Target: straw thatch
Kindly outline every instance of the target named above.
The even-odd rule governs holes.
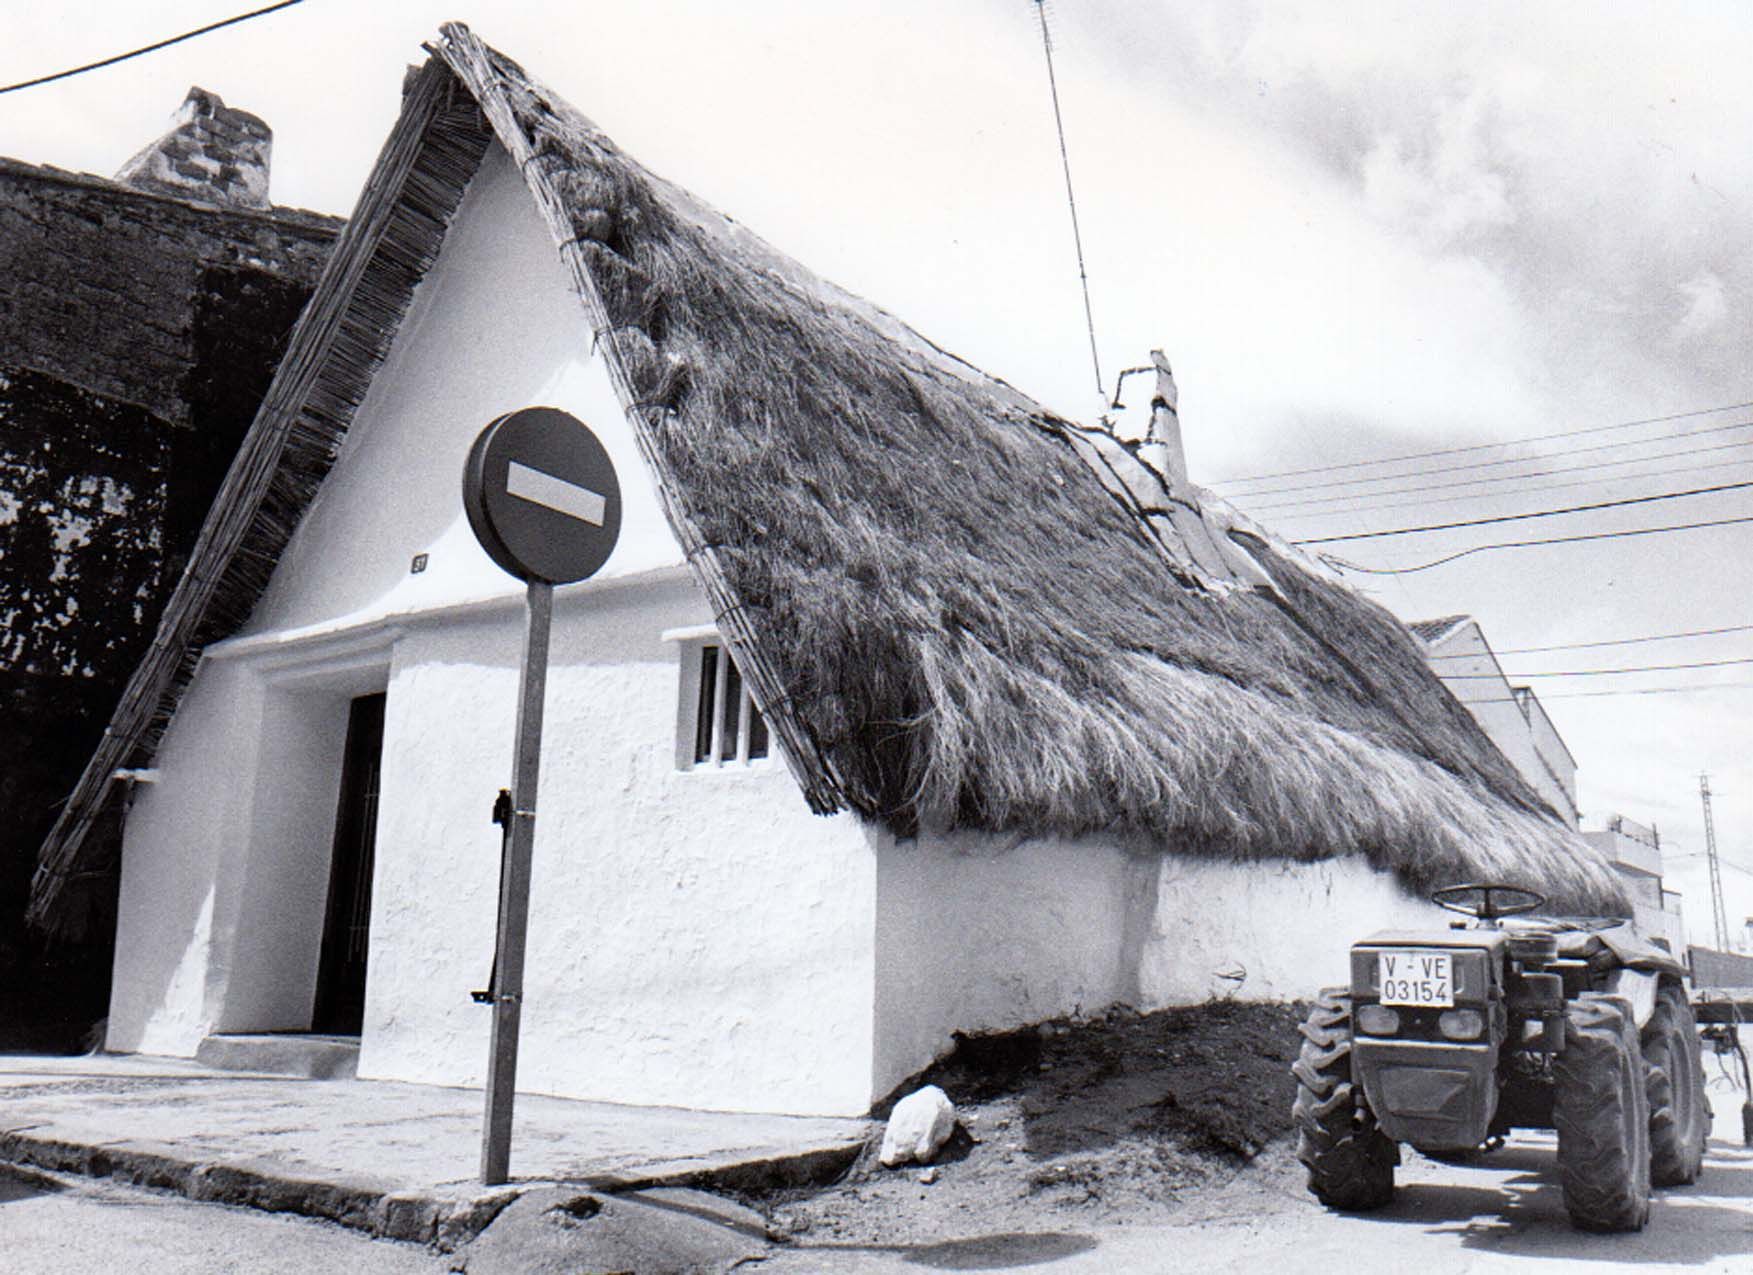
[[[1417,888],[1469,878],[1506,878],[1539,887],[1573,910],[1619,909],[1625,901],[1609,869],[1552,815],[1428,670],[1411,635],[1386,612],[1299,562],[1291,550],[1239,529],[1229,534],[1274,587],[1212,588],[1160,520],[1146,519],[1093,470],[1073,425],[940,350],[884,313],[826,283],[622,154],[594,126],[460,26],[447,26],[434,62],[456,76],[525,174],[591,320],[675,530],[806,797],[817,811],[851,808],[905,836],[923,828],[1104,836],[1194,854],[1306,860],[1358,853]]]

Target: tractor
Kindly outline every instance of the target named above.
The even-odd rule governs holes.
[[[1331,1209],[1370,1210],[1390,1202],[1402,1142],[1439,1161],[1466,1162],[1498,1148],[1513,1128],[1555,1129],[1563,1201],[1575,1227],[1593,1231],[1639,1231],[1648,1217],[1651,1186],[1684,1185],[1698,1178],[1711,1123],[1698,1032],[1686,988],[1687,968],[1668,952],[1643,941],[1619,920],[1534,917],[1545,901],[1538,893],[1508,884],[1465,884],[1434,891],[1432,901],[1467,918],[1444,930],[1379,932],[1351,947],[1349,986],[1323,991],[1300,1029],[1304,1040],[1292,1069],[1297,1082],[1294,1116],[1311,1191]]]

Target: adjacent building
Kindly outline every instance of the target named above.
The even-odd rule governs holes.
[[[1433,670],[1546,804],[1573,828],[1580,823],[1576,781],[1577,763],[1530,686],[1512,684],[1504,673],[1478,622],[1471,616],[1459,615],[1412,623],[1409,627],[1424,647]]]
[[[1409,625],[1424,648],[1431,668],[1529,784],[1571,827],[1581,823],[1577,799],[1577,763],[1530,686],[1513,684],[1504,673],[1478,622],[1471,616],[1456,615]],[[1667,941],[1672,951],[1684,951],[1686,943],[1679,893],[1664,890],[1660,837],[1655,830],[1615,814],[1608,817],[1603,828],[1582,835],[1623,878],[1629,901],[1627,912],[1641,933]]]
[[[258,405],[339,228],[339,220],[268,204],[270,134],[263,122],[194,88],[167,132],[112,179],[0,158],[0,701],[4,714],[0,749],[0,971],[11,968],[36,851],[96,743],[125,683],[152,639],[163,604],[183,569],[214,493]],[[114,829],[99,833],[61,911],[63,935],[105,943],[113,925]],[[29,1012],[13,1005],[7,992],[0,1009],[8,1023]],[[33,981],[0,974],[11,987]]]

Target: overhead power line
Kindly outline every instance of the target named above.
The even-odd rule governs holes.
[[[1493,524],[1575,514],[1753,488],[1753,481],[1745,481],[1695,489],[1572,506],[1561,508],[1402,528],[1332,535],[1293,541],[1296,546],[1439,532]]]
[[[283,0],[255,11],[234,16],[151,44],[80,66],[0,87],[0,95],[57,81],[120,63],[197,37],[224,28],[300,4],[304,0]]]
[[[1301,492],[1330,492],[1337,488],[1447,475],[1464,471],[1519,465],[1534,465],[1600,451],[1663,444],[1753,428],[1753,420],[1624,443],[1603,444],[1537,455],[1363,478],[1307,486],[1264,490],[1235,497],[1245,502],[1256,496],[1293,496],[1292,500],[1251,506],[1266,509],[1351,499],[1367,499],[1449,487],[1512,481],[1588,469],[1622,466],[1749,446],[1746,440],[1708,448],[1690,447],[1655,454],[1526,473],[1469,479],[1432,487],[1387,488],[1374,491],[1359,491],[1343,495],[1305,496]]]
[[[1629,674],[1662,671],[1674,671],[1753,664],[1753,657],[1687,662],[1602,669],[1512,672],[1481,674],[1438,674],[1444,681],[1465,680],[1489,680],[1550,677],[1573,677]]]
[[[1615,639],[1494,650],[1492,654],[1499,656],[1542,653],[1639,644],[1652,642],[1749,632],[1753,632],[1753,624],[1684,631],[1675,633]],[[1480,658],[1477,653],[1427,654],[1427,660]]]
[[[1539,693],[1537,697],[1541,702],[1560,699],[1593,698],[1714,692],[1728,690],[1753,689],[1753,681],[1738,682],[1707,683],[1687,686],[1666,686],[1566,692]],[[1467,706],[1487,704],[1507,704],[1520,702],[1516,697],[1495,697],[1487,699],[1457,701]]]
[[[1664,849],[1663,856],[1664,862],[1675,860],[1698,858],[1706,856],[1706,851],[1698,851],[1671,853]],[[1727,857],[1719,856],[1721,866],[1732,868],[1753,877],[1753,869]]]
[[[1377,568],[1351,563],[1331,555],[1325,555],[1326,560],[1344,570],[1381,575],[1406,574],[1431,569],[1475,554],[1497,550],[1574,543],[1596,540],[1613,539],[1694,530],[1753,522],[1753,516],[1737,517],[1666,526],[1581,534],[1543,539],[1494,543],[1476,546],[1427,562],[1407,567]]]
[[[1514,499],[1558,491],[1600,486],[1604,483],[1628,483],[1650,478],[1706,473],[1721,474],[1723,470],[1753,464],[1753,454],[1745,458],[1722,460],[1713,464],[1693,465],[1614,476],[1602,479],[1586,479],[1521,488],[1513,491],[1483,491],[1443,497],[1428,497],[1412,500],[1283,514],[1279,517],[1296,520],[1359,515],[1408,508],[1424,508],[1434,505]],[[1499,479],[1477,480],[1481,483],[1513,482],[1533,475],[1513,475]],[[1251,508],[1278,511],[1292,506],[1251,506]],[[1338,500],[1369,498],[1362,493],[1356,496],[1332,498]],[[1398,495],[1398,492],[1384,492],[1380,495]]]
[[[1746,408],[1753,408],[1753,401],[1749,401],[1670,414],[1614,424],[1561,431],[1501,442],[1479,444],[1406,454],[1370,461],[1350,462],[1251,476],[1217,479],[1218,483],[1233,484],[1260,482],[1285,477],[1291,477],[1446,456],[1464,454],[1562,438],[1618,431]]]

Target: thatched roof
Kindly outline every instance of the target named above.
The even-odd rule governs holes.
[[[591,323],[676,533],[807,800],[818,812],[851,809],[904,835],[926,827],[1117,837],[1137,846],[1211,855],[1308,860],[1358,853],[1417,888],[1477,877],[1524,881],[1578,911],[1622,904],[1615,876],[1537,798],[1427,668],[1415,640],[1391,615],[1215,509],[1200,519],[1267,587],[1226,587],[1168,519],[1147,517],[1091,450],[1087,432],[937,348],[890,316],[823,281],[629,158],[587,120],[461,26],[449,25],[423,73],[256,426],[262,465],[339,367],[349,392],[325,399],[323,443],[331,457],[437,238],[489,130],[524,172]],[[257,565],[200,607],[167,620],[161,638],[183,661],[246,614],[327,461],[306,456],[230,484],[209,522],[238,528],[189,569],[210,580],[230,570],[228,551]],[[449,152],[441,195],[425,194],[420,259],[385,248],[430,148]],[[161,673],[137,687],[141,720],[119,722],[111,760],[150,744],[150,724],[173,709],[181,679]],[[77,845],[59,830],[45,847],[35,908],[44,916]],[[350,296],[348,280],[387,253],[399,269],[392,295]],[[480,105],[473,143],[458,103]],[[74,802],[101,797],[101,769]]]

